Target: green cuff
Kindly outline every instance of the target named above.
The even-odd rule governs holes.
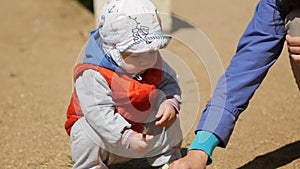
[[[209,158],[207,162],[208,165],[212,163],[212,153],[215,148],[219,143],[220,141],[213,133],[205,131],[198,131],[196,137],[193,142],[190,146],[188,150],[201,150],[208,154]]]

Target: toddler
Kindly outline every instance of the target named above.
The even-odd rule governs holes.
[[[91,33],[89,41],[84,52],[83,63],[76,65],[74,72],[74,91],[68,108],[65,126],[71,140],[72,159],[76,162],[72,168],[99,168],[107,169],[110,165],[125,162],[134,158],[147,158],[150,166],[157,167],[162,166],[181,157],[180,150],[182,135],[178,115],[180,109],[181,95],[176,73],[160,56],[159,49],[166,47],[172,37],[163,35],[157,9],[149,0],[109,0],[103,8],[99,20],[99,28]]]

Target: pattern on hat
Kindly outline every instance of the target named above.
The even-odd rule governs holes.
[[[120,60],[120,55],[118,52],[125,52],[139,53],[146,52],[152,50],[158,50],[167,46],[172,37],[163,35],[159,19],[159,15],[157,10],[155,6],[148,0],[109,0],[104,6],[98,20],[99,22],[99,33],[103,41],[103,46],[105,51],[110,55],[116,55],[111,57],[119,64],[118,60]]]

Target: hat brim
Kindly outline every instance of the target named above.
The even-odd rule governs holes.
[[[155,35],[153,36],[147,36],[146,38],[142,38],[129,44],[125,49],[118,49],[122,52],[126,52],[139,53],[150,51],[153,50],[157,50],[162,49],[167,47],[170,42],[172,38],[172,36],[166,35]]]

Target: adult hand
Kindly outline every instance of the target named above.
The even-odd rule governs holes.
[[[157,126],[164,127],[170,126],[175,121],[177,117],[176,116],[176,112],[174,108],[171,104],[166,103],[162,103],[159,108],[157,115],[156,113],[156,118],[159,120],[155,122],[156,127]]]
[[[294,35],[294,37],[288,34],[287,36],[286,34],[286,39],[288,47],[289,54],[290,56],[295,62],[299,67],[300,65],[300,37],[295,37]]]
[[[136,133],[138,134],[135,134],[130,138],[129,143],[129,148],[133,150],[135,152],[141,154],[146,154],[144,153],[148,152],[149,148],[149,141],[154,138],[153,137],[152,135],[146,135],[146,138],[143,138],[143,135],[140,133]]]
[[[190,150],[187,155],[187,156],[184,157],[175,161],[170,165],[170,169],[205,169],[206,167],[207,162],[208,158],[208,155],[204,152],[200,150]]]

